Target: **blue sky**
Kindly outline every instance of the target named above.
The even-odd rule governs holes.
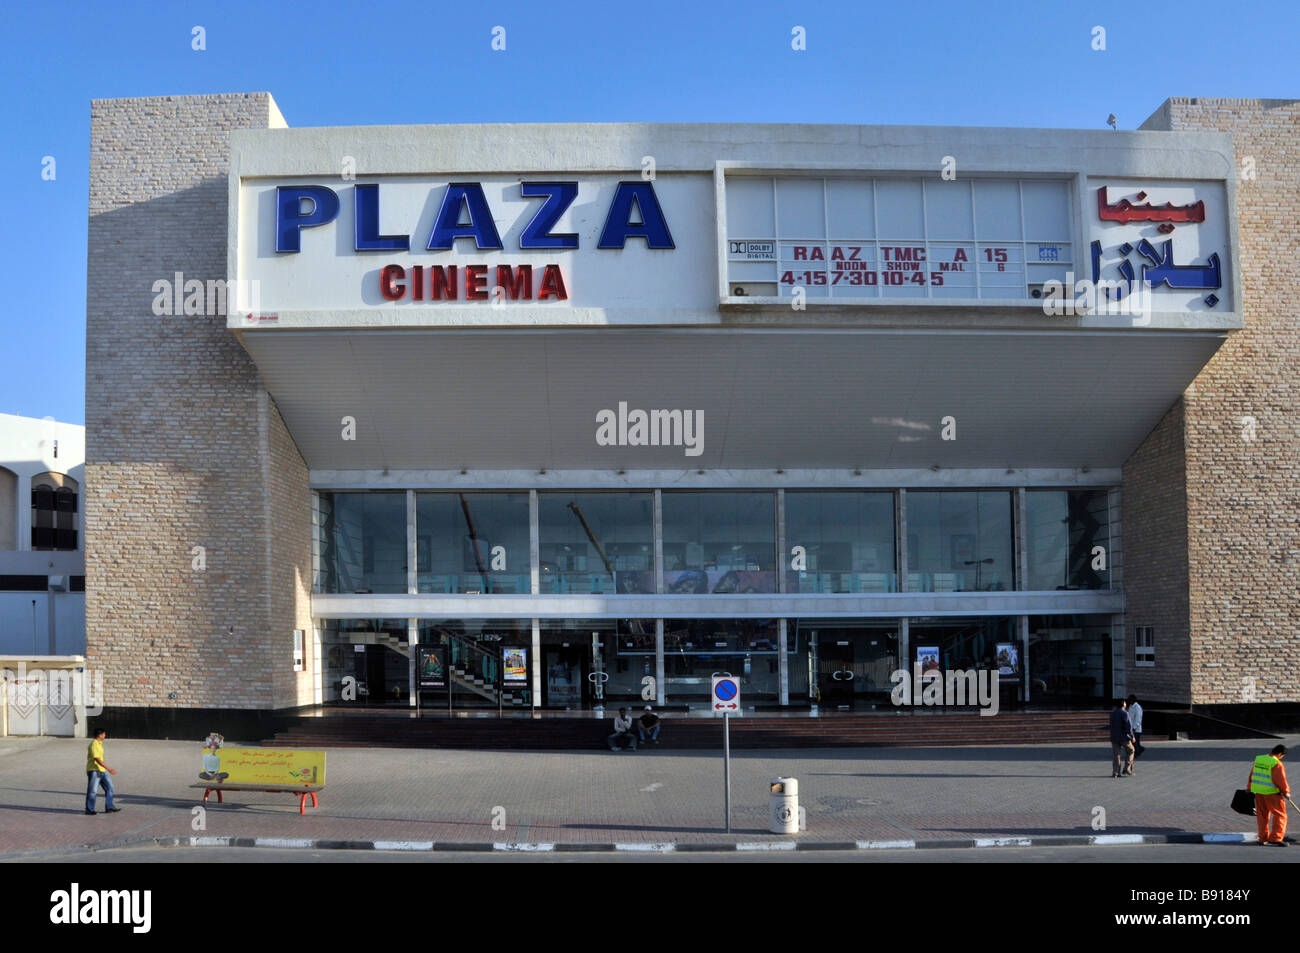
[[[1240,8],[1199,0],[1176,2],[831,2],[474,3],[398,2],[284,4],[263,2],[8,5],[0,41],[0,123],[4,180],[13,186],[0,245],[10,303],[0,314],[0,411],[84,423],[86,221],[89,103],[94,98],[270,90],[291,126],[540,121],[726,121],[1102,128],[1113,111],[1121,129],[1134,129],[1168,96],[1300,97],[1300,4],[1257,2]],[[806,28],[806,51],[791,50],[793,27]],[[505,26],[506,51],[491,50],[492,29]],[[206,30],[206,51],[190,49],[195,25]],[[1105,27],[1106,50],[1091,48],[1095,26]],[[55,158],[55,179],[42,179],[43,157]]]

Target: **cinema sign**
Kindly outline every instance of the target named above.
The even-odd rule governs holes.
[[[450,253],[472,241],[474,251],[503,251],[506,247],[482,182],[451,182],[431,192],[420,208],[436,200],[438,208],[427,231],[385,233],[381,228],[381,183],[357,183],[343,196],[333,187],[318,184],[280,185],[275,188],[274,250],[278,257],[302,253],[304,233],[336,223],[345,198],[350,198],[352,217],[351,251],[357,253],[411,254],[413,241],[429,253]],[[508,301],[565,301],[569,296],[563,269],[559,263],[439,263],[388,262],[373,277],[383,302],[486,301],[495,298]],[[620,181],[608,203],[596,247],[600,250],[622,250],[631,241],[640,241],[647,249],[672,250],[676,246],[652,181]],[[576,251],[582,246],[579,233],[559,230],[561,221],[580,194],[578,181],[524,181],[517,183],[518,195],[534,206],[515,221],[515,246],[521,251]],[[413,207],[408,198],[403,208]]]

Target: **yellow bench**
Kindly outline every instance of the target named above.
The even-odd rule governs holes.
[[[306,799],[310,796],[313,807],[318,807],[317,795],[325,785],[326,751],[267,748],[222,748],[214,750],[204,748],[204,771],[200,774],[201,782],[190,787],[204,790],[203,801],[207,802],[214,791],[219,803],[223,803],[223,791],[260,791],[268,793],[290,793],[299,796],[301,814],[305,814]]]

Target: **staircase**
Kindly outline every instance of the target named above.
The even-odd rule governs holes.
[[[971,714],[903,713],[827,715],[819,718],[748,715],[731,720],[730,745],[739,749],[772,749],[907,746],[944,746],[1108,742],[1106,711],[1003,713],[989,718]],[[344,713],[302,718],[262,744],[274,747],[371,747],[550,750],[599,750],[612,730],[612,709],[605,718],[560,716],[533,717],[515,714],[503,717],[466,717],[405,713]],[[659,750],[721,749],[723,725],[719,719],[666,712]]]

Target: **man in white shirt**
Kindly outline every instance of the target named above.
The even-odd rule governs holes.
[[[1138,702],[1135,695],[1129,695],[1128,700],[1128,710],[1134,733],[1134,758],[1140,757],[1145,749],[1141,742],[1142,730],[1142,708]]]
[[[618,746],[619,740],[626,740],[631,751],[637,751],[637,736],[632,732],[633,722],[629,716],[627,708],[620,708],[619,713],[614,720],[614,733],[608,737],[607,742],[611,751],[622,750]]]

